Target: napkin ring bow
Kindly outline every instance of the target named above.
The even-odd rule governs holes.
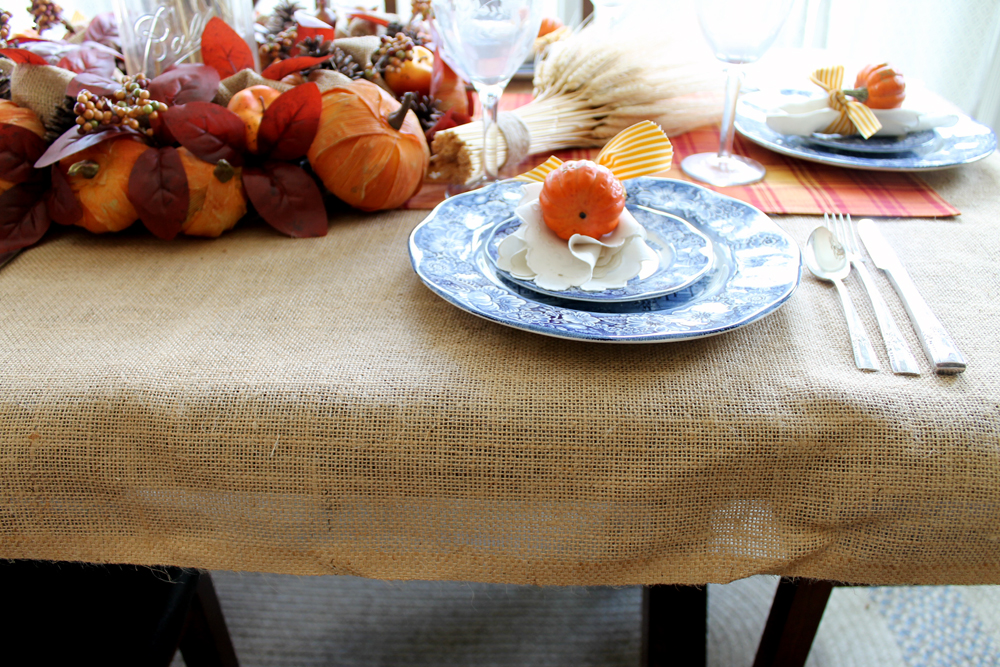
[[[875,134],[882,126],[870,108],[862,103],[852,99],[842,91],[844,74],[844,66],[836,66],[818,69],[810,75],[810,80],[828,92],[828,103],[831,109],[839,112],[838,118],[825,129],[823,133],[849,135],[858,132],[866,139]]]

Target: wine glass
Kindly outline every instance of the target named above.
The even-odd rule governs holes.
[[[475,86],[483,112],[483,178],[468,187],[480,187],[498,180],[497,147],[497,112],[499,101],[509,81],[530,53],[541,24],[542,0],[432,0],[435,31],[440,40],[441,54],[452,69]]]
[[[742,65],[757,61],[772,45],[790,11],[793,0],[699,0],[697,8],[698,19],[705,37],[718,59],[730,65],[727,69],[726,100],[723,112],[719,153],[702,153],[689,156],[683,160],[681,166],[684,172],[697,180],[720,187],[750,184],[761,180],[767,172],[760,163],[749,158],[732,155],[735,111],[740,88],[744,75]]]

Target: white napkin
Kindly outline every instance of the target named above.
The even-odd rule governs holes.
[[[777,133],[785,135],[806,136],[822,131],[838,118],[839,112],[828,107],[828,97],[824,96],[801,102],[790,102],[769,112],[766,118],[766,125]],[[883,127],[872,136],[899,136],[936,127],[948,127],[958,122],[958,116],[954,114],[928,114],[911,109],[899,108],[897,109],[876,109],[872,110]]]
[[[559,238],[543,221],[538,200],[543,183],[532,183],[524,186],[522,199],[514,213],[523,222],[517,230],[502,241],[499,246],[498,266],[518,279],[533,280],[540,288],[552,291],[563,291],[575,286],[585,291],[598,291],[624,287],[629,280],[640,273],[643,261],[657,258],[656,253],[645,243],[646,231],[627,210],[623,210],[616,229],[600,239],[578,234],[573,235],[568,241]]]

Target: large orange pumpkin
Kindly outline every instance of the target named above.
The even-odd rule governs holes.
[[[309,162],[328,190],[347,203],[362,210],[369,211],[397,208],[420,189],[429,164],[429,152],[422,128],[415,114],[407,111],[398,130],[390,124],[390,115],[400,110],[400,104],[375,84],[359,79],[323,92],[319,130],[307,154]]]
[[[859,72],[855,84],[855,90],[844,91],[873,109],[886,109],[897,108],[901,106],[905,97],[905,81],[902,74],[886,63],[868,65]]]
[[[588,160],[567,161],[546,176],[539,199],[540,207],[544,223],[562,239],[568,240],[575,234],[599,238],[617,228],[619,220],[625,205],[626,193],[620,181],[608,168]]]
[[[11,124],[19,126],[29,130],[43,139],[46,131],[42,123],[39,118],[31,109],[20,107],[10,100],[0,100],[0,123],[5,124]]]
[[[181,146],[178,150],[187,178],[190,197],[187,217],[180,230],[187,235],[209,237],[217,237],[234,226],[247,213],[246,197],[242,183],[241,170],[230,166],[226,163],[214,164],[203,161]]]
[[[138,219],[138,214],[127,196],[129,179],[135,162],[148,148],[146,144],[128,137],[104,141],[60,161],[59,166],[67,175],[69,183],[83,209],[83,216],[75,224],[95,233],[116,232],[126,228]]]

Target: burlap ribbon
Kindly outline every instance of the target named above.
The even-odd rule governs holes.
[[[866,139],[875,134],[882,126],[869,107],[847,96],[843,90],[844,66],[839,66],[818,69],[810,75],[810,79],[828,93],[828,101],[830,108],[839,112],[838,118],[825,129],[822,133],[848,135],[859,133]]]
[[[672,164],[673,150],[670,140],[658,125],[650,121],[646,120],[629,127],[618,134],[606,144],[595,159],[597,163],[606,167],[619,179],[635,178],[669,170]],[[517,180],[544,182],[547,175],[564,163],[560,158],[553,156],[534,169],[516,177]]]

